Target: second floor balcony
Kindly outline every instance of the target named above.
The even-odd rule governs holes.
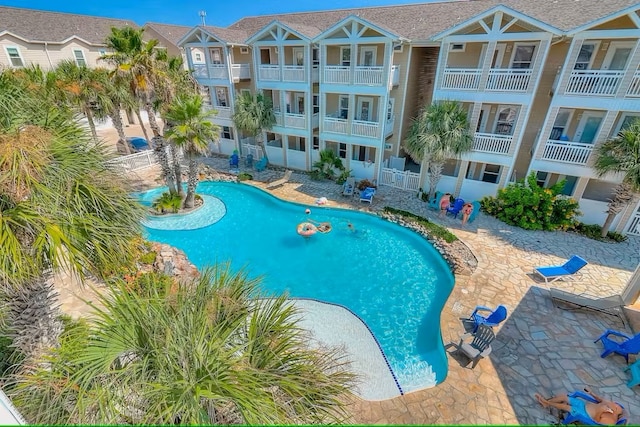
[[[204,109],[208,111],[215,111],[218,113],[212,117],[216,118],[227,119],[231,119],[233,112],[231,108],[226,106],[217,106],[209,104],[205,104]]]
[[[587,165],[592,152],[593,152],[593,144],[568,141],[554,140],[549,139],[545,144],[541,159],[542,160],[546,160],[577,165]]]
[[[229,72],[226,64],[211,64],[207,66],[206,64],[194,64],[193,74],[196,79],[211,79],[229,81]],[[232,80],[235,82],[242,80],[249,80],[251,77],[251,73],[249,64],[231,64],[232,76]]]
[[[481,90],[507,92],[524,92],[528,91],[531,83],[532,73],[532,69],[492,69],[488,70],[488,76],[485,84],[481,88],[483,69],[479,68],[448,68],[443,71],[441,89],[462,90],[469,90],[476,91]]]
[[[510,154],[513,142],[513,135],[506,135],[486,133],[476,132],[474,136],[472,151],[477,152],[508,155]]]
[[[290,113],[283,113],[278,110],[274,110],[274,114],[276,119],[276,126],[282,126],[290,128],[306,129],[307,125],[307,118],[306,114]]]
[[[346,135],[350,135],[368,138],[372,138],[376,139],[380,137],[381,124],[378,122],[359,120],[352,120],[350,125],[348,120],[335,117],[325,117],[323,123],[323,130],[326,132]]]

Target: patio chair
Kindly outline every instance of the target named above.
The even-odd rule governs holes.
[[[560,266],[552,266],[538,267],[533,270],[544,278],[546,284],[547,284],[566,277],[571,277],[589,263],[578,255],[574,255],[566,262]]]
[[[436,190],[435,197],[435,198],[429,201],[428,204],[428,208],[436,210],[440,210],[439,204],[441,199],[443,195],[444,194]]]
[[[625,367],[624,371],[630,371],[631,378],[630,379],[627,384],[628,387],[631,388],[635,386],[640,384],[640,359],[638,359],[632,364]]]
[[[254,159],[253,155],[250,153],[246,156],[245,161],[245,167],[249,168],[253,167],[253,163]]]
[[[266,186],[267,189],[274,188],[282,185],[289,181],[290,178],[292,174],[292,170],[287,170],[284,175],[283,178],[279,179],[268,184]]]
[[[355,178],[353,177],[348,177],[346,181],[343,185],[343,190],[342,195],[347,196],[353,196],[355,187]]]
[[[454,218],[457,218],[458,213],[462,210],[463,207],[465,202],[462,198],[456,198],[453,203],[446,210],[446,214],[448,215],[450,214],[454,216]]]
[[[568,413],[565,411],[561,411],[561,423],[564,425],[568,425],[576,422],[579,425],[602,425],[595,422],[585,411],[576,411],[572,413]],[[568,398],[579,398],[591,403],[598,403],[598,401],[591,395],[581,391],[576,391],[568,394]],[[616,423],[616,425],[626,424],[627,420],[622,416]],[[624,409],[623,405],[617,402],[616,403]]]
[[[360,199],[361,203],[363,201],[367,202],[371,204],[376,191],[375,188],[371,187],[367,187],[362,191],[360,195]]]
[[[557,306],[556,301],[558,301],[575,307],[573,308],[564,308],[568,310],[575,309],[588,309],[620,317],[624,327],[626,322],[622,308],[625,305],[620,295],[616,295],[597,299],[575,294],[554,288],[550,288],[550,293],[554,306],[561,308]]]
[[[483,306],[477,306],[469,318],[464,320],[473,321],[474,323],[474,327],[473,332],[476,332],[480,325],[485,325],[491,327],[496,326],[506,319],[507,315],[507,308],[503,305],[499,305],[494,311],[491,308]],[[480,312],[491,312],[486,316],[482,315]]]
[[[476,201],[473,201],[472,203],[473,209],[469,217],[468,222],[469,223],[473,222],[477,216],[480,211],[481,207],[480,202]]]
[[[463,334],[460,341],[457,345],[451,344],[463,353],[473,362],[471,368],[474,369],[480,359],[488,356],[491,352],[491,344],[495,338],[495,334],[489,326],[485,325],[480,325],[476,331],[472,333],[467,333]]]
[[[640,333],[632,336],[626,334],[615,330],[607,329],[595,342],[601,341],[604,347],[604,350],[601,355],[602,359],[612,353],[616,353],[625,357],[627,364],[629,363],[629,354],[636,354],[640,353]],[[617,341],[608,337],[612,335],[622,339]]]
[[[236,151],[234,151],[234,152],[229,159],[230,170],[231,169],[238,169],[239,167],[239,157]]]
[[[261,172],[265,170],[267,166],[268,162],[267,158],[266,157],[262,157],[257,163],[255,163],[254,169],[259,172]]]

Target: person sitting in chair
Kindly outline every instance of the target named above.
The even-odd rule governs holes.
[[[463,218],[462,219],[462,223],[464,226],[467,222],[470,216],[473,211],[473,205],[470,203],[465,203],[462,209]]]
[[[586,388],[583,390],[595,399],[598,403],[589,402],[577,397],[571,397],[566,394],[560,394],[547,399],[543,398],[540,394],[536,393],[535,397],[540,404],[545,408],[551,407],[568,412],[573,415],[581,415],[586,418],[593,420],[594,424],[615,425],[623,414],[623,410],[621,406],[615,402],[606,400],[590,391]]]
[[[451,202],[450,198],[452,194],[448,193],[445,193],[441,198],[439,202],[440,211],[440,215],[441,217],[445,216],[447,208],[450,206]]]

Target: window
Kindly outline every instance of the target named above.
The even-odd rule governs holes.
[[[86,61],[82,50],[77,49],[73,51],[76,64],[80,67],[86,67]]]
[[[296,151],[302,151],[302,152],[306,151],[306,138],[297,136],[292,136],[294,137],[289,137],[288,144],[288,149]]]
[[[349,99],[348,95],[340,95],[338,117],[343,119],[347,119],[348,117],[349,103]]]
[[[222,87],[216,87],[215,91],[216,91],[217,106],[226,107],[228,106],[227,95],[226,88]]]
[[[466,45],[463,43],[452,43],[450,46],[450,51],[455,52],[463,52],[465,51]]]
[[[578,180],[578,177],[574,176],[566,176],[564,178],[565,180],[565,184],[562,190],[561,189],[561,194],[568,196],[572,195]]]
[[[517,114],[517,109],[513,107],[500,107],[498,115],[496,119],[495,131],[494,132],[495,134],[504,135],[512,135],[515,121]]]
[[[486,164],[485,163],[484,167],[481,180],[484,182],[494,183],[498,183],[501,167],[500,165]]]
[[[304,48],[294,48],[292,49],[293,55],[293,65],[299,66],[303,66],[304,64]]]
[[[389,98],[388,103],[387,109],[387,113],[386,120],[390,122],[393,117],[394,106],[395,100],[394,98]]]
[[[320,108],[319,107],[319,95],[315,94],[314,94],[312,98],[313,106],[313,114],[315,114],[319,113]]]
[[[312,149],[315,150],[319,150],[319,145],[320,147],[319,141],[319,137],[317,136],[313,136],[312,145]]]
[[[220,48],[210,48],[210,53],[212,64],[222,64],[222,53]]]
[[[590,68],[593,57],[597,47],[595,43],[586,43],[582,45],[582,46],[575,63],[574,68],[576,70],[586,70]]]
[[[512,61],[511,68],[514,69],[527,69],[531,68],[534,53],[536,45],[516,45]]]
[[[568,140],[568,137],[566,135],[566,131],[573,111],[566,109],[560,109],[556,117],[549,140]]]
[[[99,54],[101,57],[106,55],[106,50],[104,49],[100,49],[99,52]]]
[[[343,143],[340,143],[338,149],[338,156],[341,158],[346,159],[347,155],[347,145]]]
[[[15,67],[23,67],[24,63],[22,59],[19,51],[17,47],[7,47],[6,50],[8,56],[12,66]]]
[[[640,120],[640,115],[634,114],[624,114],[619,122],[613,135],[617,135],[622,131],[628,128],[634,121],[639,120]]]
[[[319,48],[313,48],[312,51],[312,60],[313,66],[318,66],[320,61],[319,59],[320,57]]]
[[[243,95],[248,94],[250,95],[251,93],[250,89],[241,89],[240,92],[241,96],[245,96]]]
[[[248,54],[249,52],[249,48],[247,47],[241,47],[240,49],[240,53],[243,54]]]
[[[202,62],[202,57],[201,53],[195,53],[195,61],[200,62]]]
[[[401,53],[403,52],[403,45],[401,44],[397,44],[393,46],[393,48],[394,52]]]
[[[539,187],[544,188],[545,188],[546,185],[548,181],[550,175],[548,172],[538,171],[536,174],[536,182]]]
[[[351,48],[349,47],[344,47],[344,46],[340,48],[341,50],[341,65],[344,66],[350,66],[351,62]]]
[[[233,130],[231,127],[227,126],[222,126],[221,134],[221,138],[224,139],[233,140],[234,138],[233,134]]]
[[[361,161],[365,162],[368,161],[373,161],[375,156],[375,150],[373,147],[359,146],[355,146],[352,155],[352,160]]]

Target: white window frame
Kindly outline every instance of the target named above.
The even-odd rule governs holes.
[[[351,47],[350,45],[348,46],[340,46],[340,57],[339,61],[341,66],[349,66],[350,67],[353,60],[353,52],[351,51]],[[344,56],[343,52],[346,50],[349,50],[349,60],[347,61],[343,60]],[[349,63],[346,65],[344,64],[347,62]]]
[[[83,67],[81,66],[87,67],[88,65],[84,51],[81,49],[73,49],[72,52],[73,52],[74,60],[76,64],[78,67]],[[78,54],[79,52],[82,57],[82,59],[78,58]],[[78,61],[80,60],[84,62],[84,64],[80,64]]]
[[[249,47],[240,47],[240,53],[243,54],[248,54],[249,52]]]
[[[316,47],[315,47],[313,48],[312,49],[312,64],[315,68],[315,66],[319,66],[320,62],[320,49]]]
[[[315,114],[320,112],[320,98],[319,94],[315,93],[313,94],[312,95],[312,109],[313,113],[311,114]]]
[[[350,111],[349,100],[349,95],[344,94],[340,94],[342,95],[339,95],[338,110],[338,118],[344,119],[348,119]],[[342,107],[342,102],[343,98],[347,100],[347,107]],[[345,117],[341,114],[343,110],[346,110],[346,117]]]
[[[100,56],[105,56],[107,52],[106,51],[105,49],[100,49],[98,52]]]
[[[371,52],[372,56],[372,59],[370,67],[375,67],[377,62],[377,47],[373,46],[364,46],[360,48],[360,51],[359,66],[367,66],[364,63],[365,56],[367,52]]]
[[[393,51],[396,53],[403,53],[404,47],[404,45],[402,44],[395,44],[393,47]]]
[[[640,113],[636,112],[633,112],[629,113],[623,113],[618,121],[616,125],[615,130],[612,135],[612,136],[616,136],[621,132],[624,121],[629,117],[634,117],[638,119],[640,119]]]
[[[510,64],[509,68],[512,69],[527,70],[531,70],[534,66],[536,55],[537,49],[539,49],[539,43],[529,42],[517,42],[513,45],[511,58],[509,64]],[[530,62],[528,68],[513,68],[515,56],[518,48],[522,46],[533,46],[534,48]],[[521,60],[520,63],[524,63]]]
[[[536,171],[536,183],[542,188],[547,188],[552,173],[547,171]],[[544,179],[542,181],[539,177],[539,174],[546,174]]]
[[[223,86],[214,86],[215,91],[215,95],[216,105],[214,106],[221,107],[229,107],[229,91],[227,87]],[[219,96],[219,90],[221,90],[221,92],[224,98],[224,101],[226,105],[221,105],[221,100]]]
[[[304,47],[293,47],[292,50],[292,65],[297,66],[304,66],[305,64],[305,58]],[[302,64],[298,64],[298,54],[302,52]]]
[[[565,136],[568,138],[567,131],[569,129],[571,122],[572,124],[573,117],[575,110],[573,109],[565,109],[561,108],[556,115],[556,117],[552,126],[552,132],[555,127],[559,127],[561,126],[556,126],[556,123],[561,110],[568,110],[569,114],[565,123],[560,137]]]
[[[493,131],[492,133],[496,135],[513,135],[514,133],[520,111],[517,105],[504,105],[500,104],[497,108],[492,129]],[[501,112],[508,109],[511,110],[512,108],[516,112],[512,123],[511,124],[511,134],[498,134],[497,129]],[[504,123],[509,123],[505,121]]]
[[[5,46],[5,52],[7,56],[9,63],[10,66],[14,68],[20,68],[25,66],[25,62],[23,57],[18,46]],[[15,49],[18,55],[19,60],[20,58],[21,65],[14,65],[12,59],[11,55],[9,53],[9,49]]]
[[[394,114],[395,104],[395,98],[391,97],[388,100],[386,115],[386,122],[390,121]]]
[[[582,50],[582,47],[586,45],[593,45],[594,47],[593,52],[588,63],[578,62],[579,55],[579,51],[573,66],[573,70],[578,71],[591,70],[592,66],[600,46],[600,41],[586,41],[582,43],[580,50]],[[587,68],[576,68],[576,64],[587,64]]]
[[[200,52],[195,52],[194,55],[194,61],[197,61],[198,63],[202,63],[202,56]]]
[[[221,126],[220,129],[220,137],[221,139],[234,140],[234,131],[232,126]],[[228,139],[225,135],[229,136]]]
[[[313,135],[312,138],[312,150],[315,151],[319,151],[320,147],[320,141],[319,136],[315,135]]]
[[[453,52],[465,52],[466,48],[466,43],[450,43],[449,48],[450,51]],[[458,48],[456,48],[456,46],[461,46]]]
[[[488,171],[486,169],[488,164],[487,163],[483,163],[483,164],[479,178],[480,181],[485,182],[492,184],[499,184],[503,166],[498,164],[490,164],[492,166],[498,166],[498,172]],[[497,176],[496,177],[496,182],[494,183],[487,181],[484,180],[485,175]]]
[[[223,52],[221,47],[210,47],[209,50],[209,55],[211,60],[211,64],[214,65],[220,65],[224,64],[223,57]],[[213,53],[217,51],[218,53],[219,51],[219,61],[214,60],[214,56]]]

